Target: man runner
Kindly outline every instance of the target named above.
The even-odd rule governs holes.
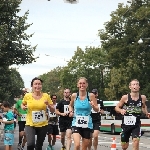
[[[103,113],[103,107],[104,109],[103,101],[98,99],[98,91],[97,89],[93,89],[92,92],[95,96],[97,100],[98,108],[99,106],[99,110],[100,111],[96,112],[92,109],[91,115],[93,124],[93,144],[94,150],[97,150],[98,142],[98,136],[100,131],[101,117],[101,113]],[[91,150],[92,142],[92,138],[91,136],[90,143],[88,149],[89,150]]]
[[[145,105],[146,100],[146,96],[139,93],[140,85],[139,87],[139,82],[136,78],[129,83],[129,87],[131,91],[129,94],[125,95],[123,95],[121,99],[115,108],[116,112],[121,113],[123,117],[122,122],[122,126],[121,124],[122,130],[121,137],[122,149],[125,150],[128,148],[129,144],[129,139],[132,133],[133,149],[134,150],[139,150],[139,140],[141,136],[141,124],[140,117],[142,113],[142,110],[148,117],[148,113],[146,103]]]
[[[19,137],[18,150],[24,150],[24,148],[26,141],[25,129],[26,119],[27,110],[23,110],[21,107],[22,102],[23,98],[23,96],[28,92],[25,90],[24,89],[23,94],[20,99],[20,100],[17,101],[15,107],[15,112],[18,116],[17,120],[18,118],[19,132]]]
[[[56,107],[56,114],[60,116],[59,119],[59,126],[61,134],[61,140],[62,146],[61,150],[70,150],[71,144],[71,136],[72,132],[71,129],[72,119],[74,118],[70,117],[69,116],[69,112],[70,96],[71,94],[70,89],[65,89],[64,92],[64,99],[63,99],[60,101],[59,102]],[[65,147],[65,134],[67,137],[67,144]]]
[[[49,117],[48,121],[49,119],[48,124],[48,134],[47,132],[48,136],[48,140],[49,144],[46,150],[54,150],[54,146],[56,141],[56,135],[59,135],[58,122],[58,116],[54,113],[56,112],[52,113],[49,109],[48,107],[48,117]],[[56,107],[57,103],[56,105],[57,96],[55,95],[51,95],[51,100],[52,98],[54,108],[56,108]]]

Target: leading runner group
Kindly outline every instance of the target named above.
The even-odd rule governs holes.
[[[15,119],[14,115],[16,113],[19,127],[18,150],[25,150],[25,145],[27,142],[27,150],[42,150],[43,144],[47,136],[48,142],[47,150],[56,150],[55,147],[56,138],[60,131],[62,150],[71,150],[72,137],[74,144],[74,150],[97,150],[98,144],[98,138],[100,131],[101,116],[104,108],[102,100],[98,99],[98,90],[94,89],[90,92],[87,91],[88,85],[88,80],[84,77],[79,78],[77,82],[78,92],[72,94],[69,88],[64,90],[63,96],[64,95],[63,99],[56,103],[57,95],[48,95],[47,93],[43,93],[42,90],[43,81],[39,78],[36,77],[31,81],[32,93],[27,93],[27,91],[23,91],[22,97],[17,102],[14,109],[12,110],[9,102],[5,101],[1,103],[1,107],[4,113],[0,122],[4,124],[4,140],[5,150],[11,150],[14,143],[14,127]],[[122,123],[121,127],[122,129],[121,136],[121,140],[122,150],[126,150],[129,145],[129,139],[132,134],[133,150],[139,150],[139,142],[141,135],[141,124],[140,117],[143,112],[148,118],[149,115],[146,104],[146,96],[139,93],[140,86],[138,79],[133,79],[129,84],[129,88],[131,91],[129,94],[123,95],[121,99],[115,108],[116,112],[122,114]]]

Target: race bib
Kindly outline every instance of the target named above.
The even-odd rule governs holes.
[[[33,123],[37,123],[41,122],[46,121],[46,117],[45,112],[44,110],[40,111],[32,111],[32,119]]]
[[[76,116],[76,127],[88,128],[89,118],[89,116]]]
[[[99,113],[95,111],[94,111],[93,107],[91,111],[93,113]],[[98,104],[98,107],[100,111],[100,104]]]
[[[21,121],[26,121],[26,118],[27,114],[21,114]]]
[[[127,125],[135,125],[136,121],[136,117],[134,116],[124,116],[124,124]]]
[[[55,111],[54,113],[53,113],[49,111],[49,117],[56,117]]]
[[[7,120],[4,116],[3,121],[7,121],[8,119]]]
[[[69,113],[69,105],[64,105],[64,113]]]

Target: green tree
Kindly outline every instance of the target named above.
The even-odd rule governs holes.
[[[61,77],[61,71],[64,69],[61,67],[57,67],[55,68],[49,72],[45,74],[38,76],[43,80],[44,84],[43,82],[43,86],[42,88],[43,92],[46,92],[50,94],[50,95],[55,94],[57,95],[58,99],[58,100],[62,98],[63,96],[62,94],[63,92],[61,84],[60,75]]]
[[[16,93],[22,84],[21,77],[19,77],[18,81],[16,78],[12,78],[12,76],[20,76],[16,74],[14,70],[8,68],[14,64],[18,65],[23,64],[27,64],[31,63],[36,60],[36,59],[33,54],[36,48],[36,46],[31,47],[29,40],[33,35],[33,34],[27,35],[26,30],[33,24],[29,24],[26,22],[29,12],[28,10],[23,16],[19,16],[18,14],[20,10],[19,5],[21,4],[21,0],[1,0],[0,3],[0,73],[1,71],[0,78],[0,84],[1,82],[0,88],[0,92],[1,100],[8,99],[12,96],[12,98],[15,94],[16,96],[20,93]],[[16,81],[17,84],[13,83]],[[10,83],[12,84],[10,87]]]
[[[0,72],[4,72],[3,73],[4,76],[0,76],[1,85],[0,88],[0,100],[1,102],[5,100],[7,100],[11,102],[12,103],[14,103],[14,98],[18,96],[20,96],[21,92],[21,88],[25,87],[24,86],[24,83],[22,78],[21,77],[21,76],[18,71],[14,68],[9,69],[8,66],[6,69],[6,67],[4,68],[0,68]]]
[[[141,85],[141,91],[149,97],[150,97],[149,91],[150,89],[150,80],[149,76],[150,70],[150,53],[149,48],[150,40],[145,39],[144,44],[138,44],[138,40],[141,38],[149,38],[150,30],[149,26],[150,12],[150,5],[149,1],[145,0],[137,0],[130,4],[125,6],[123,4],[119,4],[117,10],[112,12],[111,15],[111,20],[105,23],[105,30],[100,30],[99,34],[101,39],[105,41],[102,42],[102,47],[106,50],[107,54],[107,60],[111,67],[112,68],[116,69],[116,71],[120,74],[118,77],[118,81],[122,81],[122,77],[125,82],[127,83],[122,82],[118,83],[121,85],[116,88],[117,91],[121,90],[119,88],[124,86],[125,83],[127,86],[131,79],[137,78],[140,81]],[[117,95],[118,91],[114,96],[111,97],[119,98],[121,98],[119,97],[127,91],[125,90],[119,94],[120,96]],[[113,77],[111,77],[111,81],[110,85],[113,85]],[[109,90],[113,92],[113,90],[111,86]]]
[[[19,16],[18,14],[20,10],[19,7],[21,0],[1,0],[0,3],[0,66],[10,66],[14,64],[18,64],[17,65],[21,64],[25,64],[32,63],[34,60],[35,62],[35,57],[33,55],[34,50],[35,52],[36,46],[32,47],[29,43],[29,39],[31,38],[33,34],[29,35],[25,32],[31,25],[26,22],[29,12],[25,12],[24,16]]]
[[[107,75],[104,74],[105,66],[106,68],[107,64],[105,61],[106,54],[104,50],[100,48],[89,47],[91,48],[86,48],[84,52],[81,48],[77,47],[77,49],[74,54],[74,55],[67,65],[64,69],[61,75],[62,86],[71,88],[72,92],[77,92],[77,79],[80,77],[86,77],[88,81],[89,87],[88,85],[88,89],[90,92],[93,88],[97,88],[99,90],[100,96],[103,100],[104,99],[106,98],[104,94],[104,88],[106,84],[105,84],[107,80],[106,79]]]

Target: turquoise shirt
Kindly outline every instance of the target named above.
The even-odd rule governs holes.
[[[74,117],[72,122],[72,126],[74,126],[79,127],[76,125],[80,123],[81,126],[87,122],[88,122],[88,126],[87,128],[93,129],[93,125],[91,116],[90,116],[92,108],[92,107],[88,98],[87,97],[83,100],[80,100],[79,96],[75,99],[74,104]],[[88,121],[85,119],[82,120],[82,116],[84,119],[84,117],[88,118]],[[77,120],[77,118],[79,115],[81,119]],[[86,122],[85,123],[84,123],[82,122]]]
[[[10,109],[4,116],[5,119],[6,117],[7,121],[9,121],[14,120],[14,116],[12,111]],[[14,130],[14,123],[10,123],[12,124],[5,124],[4,129],[5,130]]]

